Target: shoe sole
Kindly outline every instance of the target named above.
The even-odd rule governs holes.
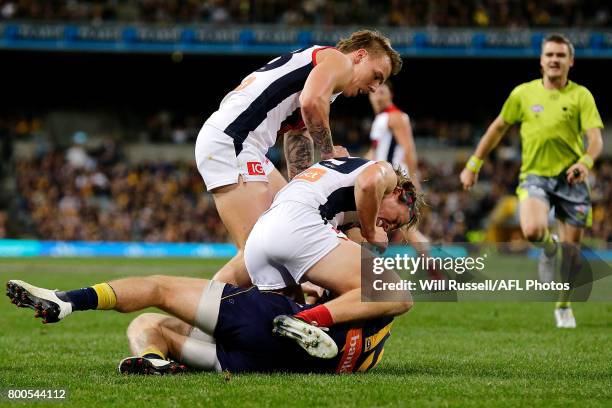
[[[292,317],[284,315],[279,315],[273,321],[273,333],[282,336],[295,340],[307,353],[314,357],[326,359],[334,358],[338,353],[338,349],[336,344],[331,337],[319,328]]]
[[[187,367],[183,364],[172,362],[162,367],[158,367],[151,363],[148,359],[141,357],[130,357],[121,361],[118,367],[118,373],[126,375],[175,375],[184,373],[187,371]]]
[[[60,306],[54,302],[38,297],[34,295],[20,284],[10,280],[6,285],[7,290],[6,294],[17,307],[30,308],[35,311],[34,318],[42,318],[43,324],[59,322]]]

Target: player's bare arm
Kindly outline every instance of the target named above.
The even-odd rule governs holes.
[[[603,146],[603,140],[600,128],[591,128],[586,131],[586,135],[588,143],[588,147],[585,155],[584,155],[566,171],[567,180],[570,184],[582,182],[586,180],[589,171],[593,166],[594,162],[602,152]]]
[[[329,159],[334,157],[334,149],[329,122],[330,99],[333,93],[341,91],[349,82],[352,75],[352,64],[349,58],[335,49],[327,49],[319,52],[317,63],[306,80],[300,99],[302,117],[309,133],[315,145],[319,147],[322,159]]]
[[[397,183],[397,178],[390,163],[384,162],[378,162],[369,167],[358,176],[355,186],[355,199],[362,235],[368,242],[382,246],[386,246],[388,239],[386,231],[381,226],[377,225],[377,216],[379,212],[380,205],[384,195],[393,191]]]
[[[294,131],[288,132],[284,135],[284,152],[287,162],[287,169],[288,179],[290,180],[297,175],[312,165],[314,160],[314,148],[312,139],[307,131]]]
[[[398,143],[403,148],[405,156],[405,163],[407,164],[411,179],[411,180],[419,192],[421,189],[420,183],[417,176],[418,170],[418,159],[411,125],[408,116],[402,112],[391,112],[389,115],[389,127],[391,130]]]
[[[470,159],[460,175],[460,179],[464,189],[468,190],[477,182],[478,172],[484,159],[499,143],[511,125],[511,124],[505,122],[501,115],[500,115],[491,123],[478,145],[474,154]]]

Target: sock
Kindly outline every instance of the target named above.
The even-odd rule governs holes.
[[[297,313],[294,317],[298,318],[310,324],[321,327],[328,327],[334,324],[333,319],[329,310],[325,305],[319,305],[312,308]]]
[[[58,298],[66,302],[71,302],[74,310],[91,310],[96,309],[98,302],[98,297],[95,290],[91,287],[88,287],[69,291],[55,292]]]
[[[56,294],[61,300],[72,303],[74,310],[111,309],[115,307],[116,301],[116,297],[112,288],[106,282],[85,288],[68,291],[56,292]]]
[[[152,358],[166,360],[166,355],[157,348],[153,346],[149,346],[142,351],[139,356],[142,357],[148,358]]]
[[[567,301],[559,301],[557,302],[556,303],[556,308],[570,308],[571,306],[571,302]]]
[[[92,287],[97,294],[98,301],[97,305],[97,309],[101,310],[105,310],[114,309],[116,302],[116,295],[112,287],[107,283],[100,283],[102,284],[97,284]]]

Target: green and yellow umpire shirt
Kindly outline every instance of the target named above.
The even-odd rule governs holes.
[[[604,127],[592,95],[588,89],[571,81],[563,88],[559,90],[545,89],[541,78],[516,86],[503,105],[501,116],[506,123],[511,124],[521,122],[522,161],[521,174],[533,174],[549,177],[556,176],[573,164],[585,153],[583,135],[588,129]]]

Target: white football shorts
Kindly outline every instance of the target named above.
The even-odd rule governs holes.
[[[248,143],[242,143],[242,150],[236,155],[233,139],[222,131],[206,123],[200,131],[196,141],[195,150],[195,156],[198,169],[209,191],[215,188],[237,183],[241,174],[244,181],[259,181],[268,182],[268,175],[274,170],[274,166],[259,149]]]
[[[325,223],[317,209],[304,204],[292,201],[285,201],[275,204],[258,219],[247,240],[244,251],[245,264],[253,284],[261,290],[276,290],[299,283],[303,275],[315,264],[339,245],[339,239],[348,239],[343,233],[337,230],[329,223]]]

